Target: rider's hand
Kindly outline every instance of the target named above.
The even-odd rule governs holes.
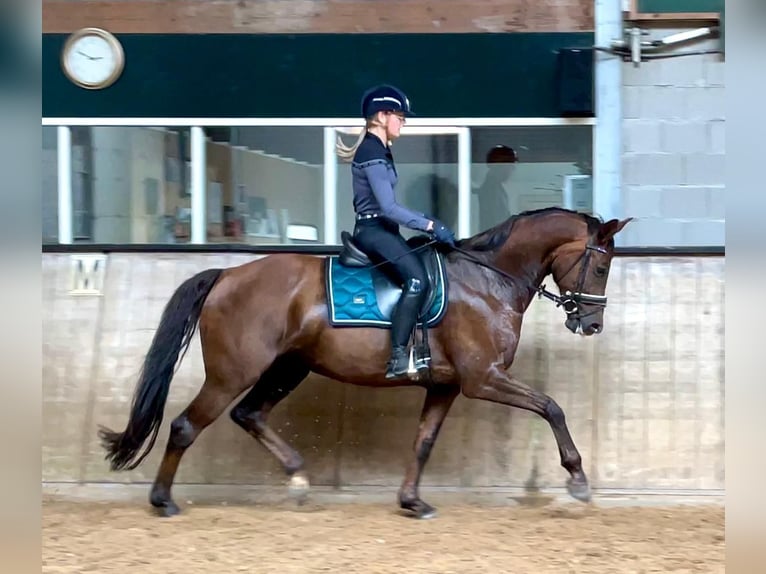
[[[442,243],[455,247],[455,237],[453,232],[444,224],[438,220],[434,220],[433,223],[432,232],[436,240]]]

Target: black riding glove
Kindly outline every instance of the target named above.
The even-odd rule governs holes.
[[[434,226],[432,232],[436,240],[440,242],[448,245],[455,248],[455,237],[453,232],[445,225],[441,221],[434,220]]]

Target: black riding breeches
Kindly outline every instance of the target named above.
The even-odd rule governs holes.
[[[387,260],[390,264],[385,271],[392,273],[403,287],[402,295],[392,314],[392,346],[406,346],[410,335],[417,321],[418,314],[427,296],[429,288],[428,278],[424,265],[417,254],[413,253],[399,232],[398,225],[380,218],[357,221],[354,230],[354,243],[376,264]]]

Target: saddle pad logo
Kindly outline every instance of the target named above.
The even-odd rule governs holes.
[[[353,297],[353,304],[358,305],[365,305],[366,303],[366,299],[365,295],[361,294],[361,295],[358,294]]]

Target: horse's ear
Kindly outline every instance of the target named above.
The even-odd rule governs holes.
[[[621,221],[617,219],[610,220],[602,224],[598,233],[598,239],[599,243],[605,243],[608,241],[623,229],[633,218],[631,217]]]

